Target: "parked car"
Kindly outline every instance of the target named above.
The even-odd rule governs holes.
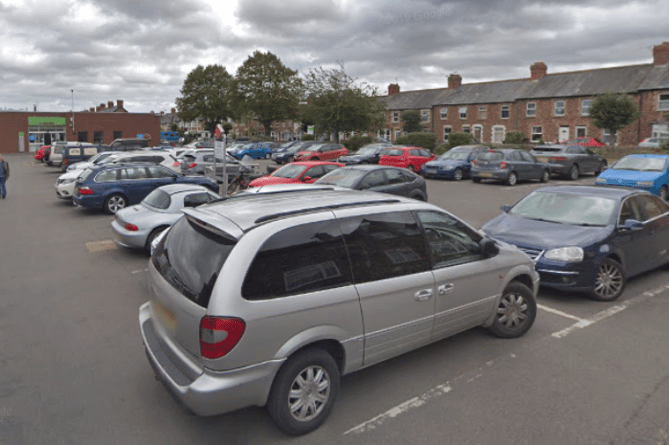
[[[607,145],[599,140],[599,139],[591,137],[584,137],[580,138],[576,138],[562,142],[562,144],[569,145],[593,146],[605,146]]]
[[[185,215],[174,224],[158,244],[148,264],[148,301],[139,308],[139,326],[153,374],[190,410],[199,415],[216,415],[251,406],[266,406],[272,418],[283,431],[297,436],[317,429],[331,413],[339,391],[340,377],[476,326],[484,326],[501,338],[519,337],[529,330],[535,320],[538,276],[530,259],[512,246],[490,240],[453,215],[433,205],[401,197],[366,192],[317,189],[284,193],[250,194],[193,209],[184,209]]]
[[[620,159],[609,168],[598,176],[595,181],[595,185],[619,185],[623,186],[643,189],[661,197],[665,202],[669,197],[669,170],[668,165],[669,155],[653,154],[636,154],[626,156]]]
[[[133,152],[129,152],[124,155],[117,158],[112,162],[119,163],[140,163],[138,162],[161,165],[174,171],[179,172],[181,171],[180,166],[175,166],[176,158],[167,152],[145,151],[137,151]]]
[[[669,141],[669,136],[661,138],[659,137],[654,137],[646,138],[641,141],[638,146],[640,148],[658,148],[664,143],[668,141]]]
[[[348,155],[348,151],[342,144],[330,143],[313,144],[304,150],[304,148],[294,154],[294,161],[314,161],[335,160],[340,157]]]
[[[413,172],[419,172],[425,163],[436,159],[436,155],[433,154],[428,150],[418,147],[395,147],[391,148],[385,149],[379,161],[378,165],[388,165],[407,169]]]
[[[86,162],[80,162],[69,166],[67,171],[60,176],[57,180],[55,186],[57,197],[61,199],[72,199],[74,192],[75,183],[77,178],[82,174],[85,169],[112,163],[117,159],[126,154],[123,152],[103,152]]]
[[[126,206],[139,203],[153,190],[164,185],[182,183],[199,184],[207,187],[213,191],[218,191],[217,183],[208,178],[200,176],[185,176],[160,165],[149,165],[142,163],[132,164],[109,164],[87,169],[76,179],[73,196],[74,205],[95,208],[100,208],[108,213],[113,214]]]
[[[149,251],[152,241],[159,233],[168,228],[183,215],[182,209],[189,207],[195,207],[221,198],[222,197],[203,186],[192,184],[172,184],[159,187],[150,192],[139,204],[124,208],[116,212],[115,217],[111,224],[116,244],[128,248],[142,248]]]
[[[78,170],[82,170],[89,167],[96,165],[104,164],[113,162],[120,157],[126,154],[126,152],[119,152],[106,151],[100,152],[97,155],[93,156],[86,161],[76,163],[68,165],[67,171]]]
[[[316,141],[299,141],[299,143],[286,148],[287,149],[280,149],[273,153],[272,156],[273,161],[280,165],[285,163],[289,163],[294,161],[295,152],[296,153],[300,151],[305,150],[309,147],[320,143]]]
[[[50,148],[50,145],[43,145],[45,146],[41,146],[35,153],[35,154],[34,158],[38,160],[42,160],[46,153],[46,150]]]
[[[272,152],[272,147],[274,143],[262,142],[251,144],[239,149],[232,151],[234,152],[229,153],[236,158],[241,159],[245,156],[249,156],[254,159],[267,159],[271,158]]]
[[[273,184],[304,183],[312,183],[331,171],[343,166],[344,164],[326,161],[305,161],[301,162],[294,162],[286,165],[272,172],[272,173],[250,181],[249,187],[256,187]]]
[[[86,161],[101,152],[109,151],[109,146],[103,145],[82,144],[78,146],[64,146],[62,153],[62,161],[60,165],[61,171],[65,172],[69,166],[81,162]]]
[[[197,174],[202,175],[206,174],[209,168],[213,170],[214,162],[214,151],[207,149],[200,149],[186,152],[180,160],[179,168],[182,173],[187,174]],[[229,175],[236,175],[239,171],[239,161],[233,157],[228,155],[226,159],[226,169]],[[216,163],[220,165],[220,174],[222,175],[223,157],[216,157]]]
[[[531,193],[511,207],[503,207],[504,213],[485,224],[481,229],[489,236],[517,246],[532,258],[540,275],[542,285],[569,291],[587,291],[593,299],[604,301],[616,300],[622,293],[627,279],[633,276],[661,266],[669,261],[669,204],[647,192],[618,187],[572,186],[543,187]]]
[[[375,165],[358,165],[356,166],[344,166],[328,173],[315,182],[319,185],[333,185],[358,190],[366,190],[403,196],[423,201],[427,201],[428,196],[426,183],[424,179],[414,173],[401,168]]]
[[[575,145],[551,144],[553,145],[538,145],[532,148],[531,152],[539,162],[543,162],[548,163],[551,174],[564,176],[572,180],[577,180],[582,173],[593,173],[597,175],[603,171],[607,165],[607,161],[605,157],[597,154],[585,146]]]
[[[502,181],[511,186],[516,185],[517,181],[536,180],[543,182],[548,182],[550,178],[550,168],[548,164],[543,162],[539,162],[533,155],[523,150],[513,149],[495,149],[481,154],[472,162],[471,177],[474,182],[479,182],[483,179],[493,179],[498,181]]]
[[[60,141],[52,144],[49,156],[46,162],[47,166],[61,167],[63,160],[63,154],[66,147],[74,146],[78,147],[82,147],[83,145],[90,146],[90,144],[84,144],[80,142],[62,142]]]
[[[393,145],[388,143],[375,143],[371,144],[368,144],[362,147],[357,151],[346,156],[340,157],[337,161],[346,165],[373,164],[378,164],[379,161],[382,154],[385,149],[394,147]]]
[[[425,163],[419,173],[427,178],[444,178],[458,180],[470,177],[471,165],[472,161],[480,154],[489,150],[487,147],[479,145],[463,145],[454,147],[440,156],[435,160]]]
[[[110,144],[110,151],[126,151],[141,150],[146,149],[149,145],[149,140],[145,139],[129,138],[120,138],[113,140]]]

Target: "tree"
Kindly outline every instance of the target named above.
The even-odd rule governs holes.
[[[422,131],[421,120],[421,116],[419,111],[415,110],[406,110],[408,111],[403,111],[401,116],[402,120],[402,129],[405,134],[420,132]]]
[[[366,84],[357,84],[355,80],[345,73],[343,65],[341,63],[339,69],[311,69],[305,77],[305,83],[308,96],[307,105],[302,109],[301,120],[313,122],[317,133],[327,132],[335,136],[335,140],[339,143],[339,133],[359,131],[364,132],[383,127],[385,104],[377,99],[375,89]]]
[[[256,50],[238,69],[235,79],[235,107],[244,115],[251,115],[264,126],[265,136],[270,136],[271,128],[273,122],[296,118],[298,111],[298,107],[303,90],[303,84],[296,71],[284,66],[278,57],[270,52],[264,53]]]
[[[231,97],[230,91],[232,79],[232,75],[227,72],[226,68],[220,65],[209,65],[205,67],[199,65],[189,73],[180,92],[183,96],[176,99],[176,104],[179,111],[178,116],[184,121],[193,121],[200,118],[205,121],[206,129],[213,134],[217,125],[231,115],[230,101]]]
[[[625,93],[608,92],[601,95],[596,96],[590,107],[589,114],[594,125],[598,128],[607,130],[615,137],[616,132],[623,127],[633,122],[639,118],[640,114],[639,110],[633,99]]]

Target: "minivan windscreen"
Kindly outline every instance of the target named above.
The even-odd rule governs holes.
[[[153,265],[165,280],[173,287],[190,300],[204,308],[208,306],[212,291],[220,271],[229,254],[236,244],[232,237],[228,238],[213,232],[203,227],[195,221],[185,216],[177,221],[155,250],[152,259]]]

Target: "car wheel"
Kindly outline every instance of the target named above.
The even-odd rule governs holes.
[[[472,181],[475,183],[479,183],[481,182],[481,178],[477,177],[472,177]]]
[[[462,169],[458,168],[456,168],[455,172],[454,170],[453,179],[457,181],[458,181],[463,179],[463,173]]]
[[[413,165],[409,164],[407,168],[409,171],[414,172],[415,172],[415,169]]]
[[[659,192],[659,196],[663,201],[667,201],[667,200],[669,197],[669,188],[666,186],[668,185],[663,185],[660,190]]]
[[[167,226],[161,226],[156,228],[148,235],[145,246],[145,250],[150,253],[151,251],[151,246],[154,240],[160,233],[168,228]]]
[[[526,286],[519,282],[511,282],[504,290],[496,310],[495,318],[489,329],[495,335],[501,338],[513,338],[521,336],[527,332],[533,324],[536,317],[537,307],[536,300],[532,291]]]
[[[340,379],[338,367],[331,355],[321,349],[307,349],[290,358],[278,372],[271,389],[267,405],[270,414],[274,421],[280,429],[291,435],[302,435],[315,430],[326,420],[333,408],[339,389]]]
[[[264,159],[268,159],[272,156],[271,155],[270,153],[266,153],[264,157],[266,158]]]
[[[517,174],[514,172],[510,172],[507,178],[506,179],[506,184],[510,186],[512,186],[516,185],[518,178],[517,179]]]
[[[114,214],[118,211],[126,207],[127,205],[127,198],[120,194],[113,194],[106,199],[104,205],[104,211],[110,214]]]
[[[572,180],[577,180],[579,177],[579,169],[578,165],[574,164],[571,168],[569,174],[569,179]]]
[[[624,273],[621,264],[610,258],[606,258],[598,268],[594,287],[591,291],[590,296],[594,299],[600,301],[612,301],[618,298],[623,292],[626,281]]]
[[[548,170],[544,170],[540,179],[541,183],[545,183],[549,182],[550,178],[550,174]]]

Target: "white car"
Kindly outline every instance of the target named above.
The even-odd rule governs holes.
[[[73,169],[75,170],[70,170],[61,175],[56,182],[55,187],[58,198],[63,199],[72,199],[73,194],[74,192],[75,182],[79,175],[85,171],[85,169]]]
[[[669,136],[665,137],[653,137],[644,139],[643,141],[639,143],[638,147],[641,148],[658,148],[665,142],[669,141]]]
[[[95,165],[100,165],[112,162],[122,155],[127,155],[127,152],[102,152],[92,157],[88,160],[83,162],[78,162],[68,166],[67,171],[77,170],[81,170]]]
[[[143,162],[161,165],[176,172],[181,172],[180,164],[179,164],[174,156],[168,152],[154,151],[136,151],[138,152],[125,153],[125,155],[118,158],[113,163],[130,163]]]

